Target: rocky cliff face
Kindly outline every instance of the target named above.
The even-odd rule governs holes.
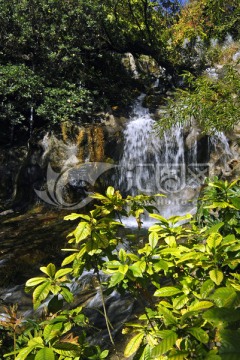
[[[60,174],[68,169],[68,174],[83,163],[88,162],[97,162],[112,163],[117,162],[121,154],[123,138],[122,134],[125,118],[118,118],[105,113],[100,123],[96,124],[77,125],[71,122],[64,122],[56,129],[50,132],[43,129],[34,132],[31,137],[27,146],[15,147],[1,153],[0,162],[1,175],[0,188],[1,201],[0,210],[4,210],[10,206],[18,210],[23,209],[33,202],[38,200],[34,190],[46,187],[46,180],[48,164],[56,173]]]

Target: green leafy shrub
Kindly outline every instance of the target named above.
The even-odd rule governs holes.
[[[240,78],[237,69],[229,65],[225,65],[218,80],[205,75],[195,78],[191,73],[187,72],[183,75],[185,81],[188,86],[186,89],[177,89],[173,98],[168,100],[165,113],[159,121],[159,129],[171,128],[173,124],[179,123],[182,124],[187,124],[193,120],[195,120],[199,126],[205,133],[210,134],[219,131],[224,131],[231,130],[236,123],[237,125],[240,114],[239,93]]]
[[[134,360],[153,359],[184,359],[227,360],[239,358],[240,314],[239,256],[240,248],[238,223],[239,217],[239,181],[230,183],[215,179],[206,186],[196,218],[189,215],[166,218],[154,212],[153,197],[142,195],[124,198],[113,187],[109,187],[105,195],[94,193],[93,197],[98,203],[89,214],[70,214],[64,219],[73,221],[80,220],[76,228],[68,235],[69,248],[64,250],[72,253],[63,260],[61,269],[57,271],[53,263],[40,269],[47,277],[37,277],[26,281],[27,288],[33,290],[33,302],[36,309],[52,294],[46,309],[46,316],[42,321],[19,320],[9,312],[5,322],[1,321],[0,325],[11,333],[14,339],[14,352],[4,356],[10,358],[14,353],[17,360],[32,359],[104,359],[109,355],[107,350],[101,351],[99,347],[89,345],[86,339],[85,331],[89,323],[79,307],[68,310],[64,305],[64,301],[71,302],[73,298],[69,286],[70,282],[83,273],[84,269],[94,269],[99,281],[99,286],[107,328],[112,342],[111,327],[104,301],[104,292],[120,291],[129,293],[143,305],[143,313],[139,315],[137,321],[125,324],[123,333],[132,334],[124,353],[126,357],[133,356]],[[134,248],[128,250],[123,246],[124,238],[119,235],[119,228],[123,228],[121,217],[131,214],[135,216],[138,226],[142,224],[142,215],[145,210],[150,211],[150,217],[156,221],[149,229],[148,237],[144,243],[139,243],[136,234]],[[101,270],[109,276],[106,284],[101,284]]]

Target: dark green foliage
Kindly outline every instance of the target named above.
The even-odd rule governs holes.
[[[1,22],[0,39],[0,63],[1,67],[0,100],[2,108],[2,118],[7,123],[4,124],[6,141],[11,141],[10,136],[11,131],[29,134],[32,126],[29,122],[30,115],[34,126],[40,126],[44,124],[51,124],[68,119],[78,121],[91,121],[92,113],[114,106],[127,106],[135,95],[134,88],[143,86],[132,78],[128,70],[122,65],[122,54],[129,51],[135,54],[152,54],[167,63],[164,47],[160,35],[166,26],[170,25],[173,17],[177,10],[177,2],[153,2],[148,0],[115,2],[110,0],[103,3],[98,0],[85,1],[81,0],[58,1],[34,0],[12,0],[6,1],[0,0],[0,18]]]
[[[185,89],[177,89],[172,99],[168,99],[166,108],[166,112],[159,122],[159,129],[171,128],[172,125],[177,123],[186,124],[196,121],[198,125],[205,133],[210,134],[219,131],[224,131],[231,130],[236,123],[237,125],[240,114],[239,92],[240,84],[240,77],[237,68],[227,65],[225,65],[221,72],[221,76],[217,79],[204,75],[197,77],[188,72],[182,75],[186,85]]]

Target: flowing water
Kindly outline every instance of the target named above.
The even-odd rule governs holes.
[[[148,109],[143,107],[142,104],[145,94],[141,94],[137,100],[133,108],[132,114],[124,132],[125,141],[124,145],[123,154],[119,166],[119,186],[124,194],[128,194],[135,195],[139,193],[143,193],[151,195],[160,193],[166,196],[158,199],[158,207],[162,215],[167,216],[175,214],[183,214],[187,212],[195,212],[196,201],[200,188],[215,166],[216,159],[210,160],[211,151],[220,155],[221,159],[221,166],[224,168],[233,155],[230,149],[226,136],[222,133],[218,133],[209,139],[205,153],[204,161],[199,162],[198,136],[198,132],[193,133],[192,145],[190,149],[187,149],[184,139],[184,130],[182,126],[176,125],[169,131],[165,131],[162,138],[159,137],[154,129],[155,122],[152,118]]]

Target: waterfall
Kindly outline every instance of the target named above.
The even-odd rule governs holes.
[[[123,154],[119,164],[119,188],[125,194],[135,195],[141,193],[151,195],[159,193],[164,194],[165,198],[159,198],[159,202],[158,207],[164,216],[169,216],[177,213],[182,214],[190,211],[195,212],[196,203],[200,188],[206,177],[213,175],[216,168],[216,156],[218,156],[218,162],[221,161],[221,167],[226,168],[228,162],[233,156],[226,137],[223,133],[217,133],[209,139],[209,143],[205,152],[204,163],[198,163],[198,147],[197,132],[193,129],[196,133],[192,143],[191,149],[187,151],[185,144],[183,128],[179,125],[173,126],[171,130],[164,132],[161,139],[154,130],[154,125],[155,121],[152,119],[148,109],[141,106],[145,95],[143,94],[138,97],[135,103],[128,123],[124,132],[125,143],[124,144]]]
[[[124,132],[124,136],[125,140],[122,159],[119,164],[120,173],[119,178],[119,186],[122,192],[133,195],[140,193],[152,195],[158,193],[165,194],[167,198],[161,198],[159,205],[164,213],[169,211],[169,206],[172,202],[174,196],[174,203],[179,205],[180,199],[179,192],[185,188],[186,184],[186,172],[185,155],[183,131],[182,127],[177,125],[172,128],[171,131],[166,131],[161,139],[154,130],[155,121],[151,117],[149,110],[142,106],[142,102],[145,95],[143,94],[138,97],[133,108],[132,114]],[[174,206],[174,213],[176,210],[176,206]]]

